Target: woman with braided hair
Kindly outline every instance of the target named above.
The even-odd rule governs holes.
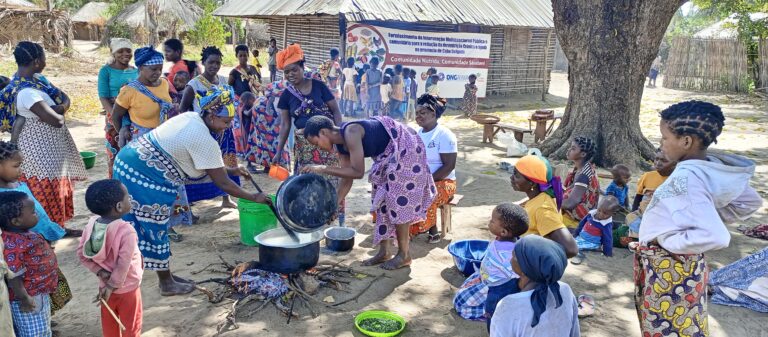
[[[209,46],[202,49],[201,58],[204,68],[203,73],[190,80],[185,88],[180,106],[180,111],[201,111],[200,99],[217,90],[228,90],[227,77],[218,75],[222,62],[223,54],[217,47]],[[185,184],[189,203],[222,197],[221,208],[236,208],[237,206],[225,192],[218,188],[216,184],[207,177],[200,180],[190,180]],[[232,126],[211,134],[219,143],[224,162],[227,167],[237,167],[237,153]],[[239,177],[231,175],[230,179],[239,185]]]
[[[18,69],[10,84],[0,92],[0,117],[4,131],[13,127],[14,137],[24,158],[21,167],[21,181],[27,184],[52,221],[66,229],[67,235],[80,236],[80,231],[67,229],[65,223],[74,216],[73,188],[74,182],[87,180],[87,175],[83,162],[76,145],[65,123],[64,115],[70,106],[70,100],[67,95],[47,81],[40,73],[46,68],[46,58],[42,45],[27,41],[22,41],[15,47],[14,54]],[[15,117],[22,117],[24,121],[19,121],[14,125]]]
[[[586,137],[578,136],[573,139],[571,146],[566,154],[567,159],[574,163],[574,168],[567,176],[564,182],[565,191],[561,209],[563,213],[563,221],[568,229],[575,230],[578,226],[579,222],[587,215],[590,210],[596,208],[598,201],[600,192],[600,187],[595,165],[592,161],[596,153],[597,148],[594,141]]]
[[[749,184],[756,165],[746,158],[731,154],[708,152],[708,147],[717,141],[724,125],[724,116],[719,106],[702,101],[687,101],[670,106],[661,112],[660,130],[662,135],[661,148],[668,160],[678,163],[675,170],[655,192],[643,216],[639,236],[640,243],[630,243],[630,249],[635,251],[635,303],[643,336],[673,335],[682,336],[708,336],[707,313],[707,266],[703,256],[707,252],[728,247],[730,236],[725,224],[747,219],[762,206],[762,199]]]

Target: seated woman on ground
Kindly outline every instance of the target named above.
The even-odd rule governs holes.
[[[596,207],[600,192],[600,186],[596,172],[596,168],[592,161],[596,153],[596,145],[594,141],[588,138],[579,136],[573,139],[571,146],[566,154],[567,159],[574,163],[574,168],[567,176],[564,182],[564,199],[561,207],[563,215],[563,221],[570,230],[574,230],[582,219],[586,216],[588,212]]]
[[[563,246],[568,257],[576,256],[579,250],[573,237],[563,223],[563,218],[560,213],[560,207],[563,196],[562,187],[559,177],[553,175],[553,170],[547,159],[540,156],[528,155],[521,158],[515,165],[515,169],[511,179],[511,183],[514,190],[526,193],[529,199],[523,205],[529,217],[529,228],[527,234],[534,234],[542,236],[558,243]]]
[[[413,236],[429,231],[428,243],[437,243],[441,240],[436,226],[438,208],[450,202],[456,192],[456,173],[455,169],[458,149],[456,136],[445,126],[438,124],[438,119],[444,114],[446,101],[440,97],[425,94],[420,97],[417,103],[416,116],[416,121],[420,127],[418,133],[424,143],[426,150],[428,165],[437,189],[437,196],[427,212],[427,220],[413,225],[410,229],[410,233]],[[432,106],[437,107],[437,111],[432,110]]]
[[[520,292],[506,296],[498,304],[490,326],[490,337],[508,337],[565,336],[576,337],[580,336],[580,328],[578,318],[578,306],[574,295],[569,285],[560,281],[567,266],[567,261],[565,253],[560,245],[537,236],[526,236],[519,240],[515,246],[511,262],[514,272],[521,277],[517,279]]]
[[[521,206],[509,203],[505,203],[497,206],[493,211],[491,219],[488,225],[489,232],[496,238],[489,244],[487,252],[482,261],[480,269],[466,279],[456,294],[453,301],[455,309],[460,316],[469,320],[485,320],[489,322],[498,301],[501,297],[494,297],[495,292],[490,289],[512,285],[516,286],[517,281],[510,281],[519,277],[511,269],[511,256],[515,243],[521,235],[528,231],[528,216]]]

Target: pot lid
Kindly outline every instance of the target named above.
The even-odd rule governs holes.
[[[338,205],[336,188],[325,178],[316,174],[304,174],[293,176],[283,182],[278,190],[276,198],[276,207],[281,218],[287,226],[297,232],[303,233],[314,232],[329,224],[336,218]]]

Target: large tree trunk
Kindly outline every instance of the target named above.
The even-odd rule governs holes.
[[[655,57],[669,22],[682,3],[677,0],[552,0],[556,32],[569,65],[569,98],[561,126],[542,146],[543,152],[555,158],[563,158],[574,136],[586,136],[597,142],[598,150],[595,160],[601,167],[621,163],[636,167],[641,166],[654,155],[654,147],[642,134],[639,122],[640,105],[646,76]]]

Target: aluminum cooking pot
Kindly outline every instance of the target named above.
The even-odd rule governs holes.
[[[283,228],[275,228],[262,233],[255,237],[255,241],[259,244],[259,261],[261,269],[277,273],[286,274],[292,274],[312,268],[317,265],[319,258],[320,246],[319,242],[324,236],[322,231],[317,231],[313,233],[296,233],[298,241],[294,240]]]
[[[338,206],[337,192],[333,185],[325,178],[316,174],[293,175],[281,184],[277,192],[275,205],[279,216],[288,227],[297,233],[309,233],[314,232],[331,223],[336,217]]]

